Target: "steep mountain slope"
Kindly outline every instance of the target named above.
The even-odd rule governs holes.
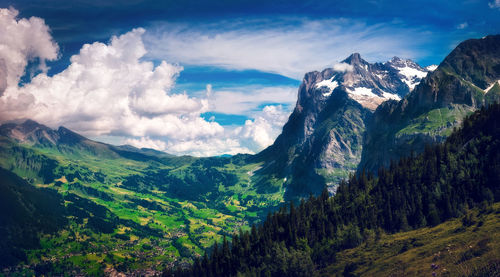
[[[381,166],[387,166],[391,160],[396,160],[400,157],[409,155],[412,151],[421,152],[426,144],[439,142],[443,141],[460,122],[464,116],[484,105],[500,100],[497,87],[500,76],[500,35],[468,40],[456,47],[445,59],[436,70],[431,73],[409,94],[400,101],[388,101],[379,106],[368,123],[361,162],[358,168],[359,171],[364,169],[374,172]]]
[[[326,190],[318,197],[311,197],[296,207],[293,203],[268,216],[264,224],[233,236],[231,247],[225,239],[222,246],[215,245],[210,256],[197,260],[189,270],[180,270],[169,273],[178,276],[324,276],[325,274],[351,276],[358,266],[364,266],[365,274],[387,275],[387,270],[400,270],[400,265],[394,263],[391,267],[382,268],[386,263],[375,258],[363,260],[357,257],[366,257],[365,253],[354,253],[353,261],[360,261],[359,265],[346,263],[342,254],[343,267],[339,268],[336,262],[338,255],[347,249],[352,249],[364,243],[375,245],[370,251],[380,250],[387,258],[419,248],[418,254],[414,252],[411,265],[432,260],[436,264],[452,266],[452,270],[475,265],[486,266],[489,262],[498,263],[498,249],[493,247],[500,245],[498,213],[500,194],[500,103],[476,112],[464,120],[462,127],[453,133],[444,143],[428,148],[420,155],[402,159],[387,169],[381,169],[377,178],[365,175],[351,177],[348,182],[342,182],[334,196],[330,197]],[[447,224],[433,230],[432,246],[422,237],[429,237],[428,228],[457,217],[462,217],[462,226]],[[399,241],[379,244],[384,232],[389,233],[405,232],[410,230],[420,231],[391,236]],[[451,255],[451,251],[459,251],[457,258],[445,260],[445,255]],[[424,275],[423,268],[419,265],[413,274]],[[436,252],[447,247],[450,252],[442,253]],[[495,226],[482,226],[487,221]],[[427,270],[436,268],[428,263]],[[476,236],[480,229],[484,237]],[[401,237],[410,235],[401,242]]]
[[[263,168],[256,172],[261,177],[260,187],[277,190],[282,184],[286,187],[286,199],[320,192],[325,183],[334,184],[355,170],[360,161],[366,121],[381,102],[391,99],[402,99],[428,71],[409,60],[402,60],[396,57],[388,62],[371,64],[362,59],[356,52],[341,63],[320,72],[307,73],[299,89],[297,104],[282,132],[273,145],[258,154],[255,159],[264,162]]]
[[[425,143],[445,140],[464,116],[483,105],[500,99],[498,36],[464,42],[436,70],[424,77],[432,69],[422,68],[411,61],[395,58],[385,63],[369,64],[356,53],[332,68],[306,74],[300,88],[296,107],[274,144],[255,156],[239,155],[228,157],[197,158],[188,156],[178,157],[149,149],[139,149],[129,146],[114,146],[90,140],[63,127],[54,130],[30,120],[18,124],[10,123],[0,126],[0,166],[18,175],[33,186],[50,189],[63,197],[66,218],[69,223],[55,234],[50,231],[33,239],[40,239],[40,247],[33,249],[21,246],[12,253],[22,251],[27,255],[27,261],[7,269],[29,274],[63,273],[72,268],[72,274],[103,274],[104,270],[121,271],[131,274],[145,274],[145,270],[160,269],[167,265],[187,263],[225,235],[231,235],[235,230],[261,220],[267,211],[274,210],[286,200],[320,193],[325,184],[334,185],[358,168],[376,169],[380,165],[408,154],[413,150],[421,151]],[[421,227],[431,219],[436,222],[436,216],[430,217],[417,198],[401,202],[400,187],[391,187],[390,194],[397,208],[382,225],[387,230]],[[474,191],[473,201],[498,197],[494,188],[491,193]],[[459,179],[479,171],[463,170],[440,176],[440,181],[455,175]],[[360,201],[358,213],[362,214],[372,205],[351,195],[346,205],[353,201]],[[447,219],[452,212],[461,211],[462,207],[451,206],[439,219]],[[432,169],[450,165],[448,161],[430,166],[419,164],[435,175]],[[489,178],[496,177],[498,163],[493,163]],[[347,215],[338,221],[356,218],[356,210]],[[412,209],[413,214],[402,217],[404,210],[401,206]],[[425,201],[435,200],[433,194],[426,194]],[[344,183],[339,187],[340,195],[347,190]],[[414,178],[420,182],[429,181],[420,175]],[[441,199],[439,204],[447,208],[447,203]],[[339,231],[353,231],[347,227]],[[354,189],[359,185],[354,178]],[[410,189],[406,195],[413,195]]]
[[[26,255],[23,250],[25,249],[36,248],[40,246],[39,242],[38,233],[53,233],[67,224],[66,213],[61,196],[54,191],[38,189],[29,184],[24,180],[16,175],[0,167],[0,238],[0,268],[26,260]]]

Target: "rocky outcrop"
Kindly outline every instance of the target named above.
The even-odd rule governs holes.
[[[376,172],[380,166],[388,166],[391,160],[396,160],[403,156],[408,156],[412,151],[417,153],[423,151],[425,145],[443,141],[454,127],[458,126],[463,118],[469,113],[482,106],[500,100],[500,98],[493,88],[500,78],[500,35],[465,41],[449,54],[436,70],[427,75],[415,89],[400,101],[388,101],[380,105],[367,123],[367,129],[364,139],[364,145],[362,157],[358,170],[364,169],[369,171]]]
[[[267,184],[268,180],[279,180],[285,188],[287,198],[318,193],[327,184],[334,184],[355,170],[361,159],[365,123],[377,107],[386,100],[403,98],[411,89],[405,81],[408,76],[401,74],[402,64],[397,64],[395,58],[389,62],[371,64],[362,59],[359,54],[355,53],[332,68],[306,74],[299,89],[297,104],[282,132],[273,145],[256,155],[256,159],[265,163],[257,173],[261,177],[262,187],[270,187],[279,188],[274,184]],[[408,60],[396,59],[405,65],[411,64],[420,71],[415,78],[427,74],[427,70]]]

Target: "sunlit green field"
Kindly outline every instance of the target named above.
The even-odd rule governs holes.
[[[193,257],[199,256],[216,241],[222,241],[224,235],[230,235],[261,220],[269,211],[282,203],[284,193],[281,180],[274,184],[278,189],[273,192],[257,193],[254,173],[262,164],[249,162],[243,157],[198,158],[188,157],[166,157],[148,160],[129,159],[103,151],[100,155],[77,148],[35,147],[4,140],[0,142],[1,166],[16,173],[37,187],[56,190],[64,199],[65,206],[73,213],[68,214],[69,224],[55,234],[41,234],[40,248],[27,250],[28,261],[9,270],[20,273],[27,272],[39,274],[44,272],[61,273],[69,272],[98,275],[115,271],[140,273],[147,269],[159,271],[168,266],[191,262]],[[51,168],[44,159],[56,161]]]

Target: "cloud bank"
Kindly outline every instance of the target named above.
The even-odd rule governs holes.
[[[83,45],[79,54],[72,57],[70,66],[60,73],[50,77],[42,73],[33,78],[30,83],[22,87],[8,87],[0,103],[2,117],[14,118],[27,117],[52,126],[63,125],[88,135],[95,136],[110,134],[137,136],[153,135],[160,136],[167,136],[174,139],[192,138],[217,135],[223,131],[218,124],[204,121],[198,114],[207,110],[207,100],[192,98],[184,94],[170,94],[176,77],[182,68],[162,61],[158,66],[154,67],[153,63],[139,60],[146,53],[141,37],[145,30],[138,28],[118,37],[113,37],[109,44],[97,43]]]
[[[151,27],[145,37],[149,51],[148,56],[152,58],[164,57],[169,60],[183,64],[208,65],[240,70],[245,69],[252,69],[279,74],[300,80],[305,72],[330,67],[353,52],[363,53],[364,58],[377,61],[389,59],[393,55],[412,58],[421,55],[423,50],[406,50],[410,49],[418,49],[414,37],[419,36],[418,43],[425,44],[425,30],[413,29],[399,24],[369,24],[349,19],[338,19],[318,20],[286,18],[269,20],[263,19],[225,21],[209,24],[188,25],[184,24],[158,23]]]
[[[212,92],[208,85],[206,96],[196,97],[171,92],[183,67],[161,60],[156,67],[153,62],[142,60],[147,53],[143,40],[145,29],[138,28],[122,35],[112,37],[108,44],[98,42],[83,45],[79,53],[71,57],[71,64],[63,71],[51,77],[42,71],[23,86],[17,85],[29,60],[39,58],[41,66],[45,60],[57,59],[58,49],[51,37],[48,26],[39,18],[17,19],[17,10],[0,10],[0,32],[8,39],[0,46],[0,78],[3,82],[4,92],[0,99],[0,121],[29,118],[52,127],[65,126],[84,135],[93,137],[106,136],[122,137],[124,143],[139,147],[146,147],[177,154],[188,154],[202,156],[243,153],[253,153],[272,143],[289,112],[280,106],[257,107],[263,102],[280,102],[284,96],[295,98],[289,89],[278,88],[272,93],[263,89],[252,95],[253,91],[247,91],[248,96],[240,92],[218,91]],[[254,120],[247,120],[243,127],[225,128],[216,122],[206,120],[200,115],[208,111],[215,111],[225,113],[243,113],[252,114]],[[18,36],[10,36],[10,32],[15,32]],[[40,44],[40,49],[35,48]]]
[[[58,45],[53,41],[48,28],[43,19],[32,17],[28,19],[17,19],[18,10],[12,9],[0,9],[0,97],[8,86],[17,86],[21,78],[25,73],[25,69],[29,61],[38,60],[40,70],[46,71],[45,61],[49,60],[56,60],[58,53]]]

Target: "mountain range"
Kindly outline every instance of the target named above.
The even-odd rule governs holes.
[[[140,149],[130,146],[115,146],[88,139],[64,127],[54,130],[31,120],[0,125],[0,173],[11,181],[2,183],[9,195],[17,195],[12,203],[27,220],[37,220],[35,226],[42,226],[40,237],[30,237],[31,242],[25,245],[14,233],[28,223],[6,216],[11,224],[0,228],[7,240],[3,244],[13,251],[0,252],[8,271],[40,274],[61,273],[74,268],[73,274],[101,274],[104,269],[97,264],[107,264],[106,270],[141,275],[152,269],[159,271],[174,264],[186,264],[225,235],[231,235],[237,230],[262,221],[268,212],[276,210],[286,202],[299,200],[310,195],[319,195],[326,185],[332,194],[336,192],[342,179],[347,179],[351,175],[377,175],[379,168],[388,166],[402,158],[423,152],[426,145],[443,142],[468,114],[500,100],[500,34],[466,41],[458,45],[439,66],[422,67],[412,61],[395,57],[384,63],[368,63],[357,52],[330,68],[306,74],[299,88],[297,103],[282,132],[272,145],[255,155],[201,158],[186,156],[176,156],[150,149]],[[54,199],[54,212],[49,212],[44,197]],[[35,186],[36,190],[24,189],[16,190],[14,184]],[[57,222],[52,229],[39,222],[45,218],[50,222]],[[39,214],[29,207],[30,200],[34,207],[42,207]]]
[[[320,72],[307,73],[300,87],[296,107],[275,143],[257,155],[257,159],[265,162],[261,173],[284,179],[288,197],[318,194],[326,183],[333,191],[341,178],[345,178],[352,172],[366,170],[375,174],[380,166],[388,166],[391,161],[422,151],[425,145],[443,141],[466,115],[482,106],[499,101],[498,87],[499,76],[500,36],[488,36],[478,40],[469,40],[462,43],[438,66],[423,68],[410,60],[403,60],[396,57],[385,63],[370,64],[355,53],[338,65]]]
[[[362,173],[341,182],[334,196],[330,197],[326,188],[318,197],[312,196],[295,207],[293,202],[268,216],[264,222],[250,231],[241,231],[233,236],[231,246],[225,238],[220,246],[215,243],[209,257],[206,253],[202,259],[196,259],[192,267],[166,271],[165,276],[370,276],[498,276],[500,269],[498,261],[500,241],[498,237],[500,218],[494,215],[499,213],[500,189],[500,125],[497,119],[500,115],[500,104],[494,104],[475,112],[466,118],[463,123],[444,143],[426,147],[424,153],[401,159],[387,169],[380,169],[378,177]]]

